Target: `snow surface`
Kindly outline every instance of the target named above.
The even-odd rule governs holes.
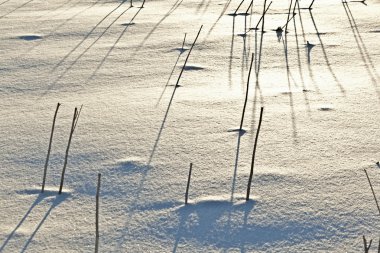
[[[265,32],[251,30],[244,38],[245,27],[255,27],[261,15],[264,1],[254,1],[251,15],[231,16],[241,1],[221,0],[149,0],[140,9],[141,1],[126,2],[106,0],[1,0],[0,5],[0,221],[0,252],[93,252],[95,240],[95,201],[97,174],[102,173],[100,212],[100,252],[363,252],[362,235],[375,240],[371,250],[377,250],[380,225],[379,214],[363,168],[367,170],[375,191],[380,196],[379,146],[380,134],[380,75],[377,68],[380,64],[379,23],[380,0],[350,1],[345,6],[338,0],[315,0],[312,12],[302,8],[288,25],[287,54],[284,33],[279,42],[274,29],[285,24],[290,1],[274,0],[265,18]],[[71,146],[63,194],[57,194],[74,107],[84,104]],[[63,103],[58,114],[47,178],[47,189],[43,195],[40,190],[53,116],[57,102]],[[244,201],[259,113],[264,105],[263,120],[258,142],[250,201]],[[244,123],[245,135],[234,131],[239,126],[244,100],[251,53],[256,55],[250,81],[249,98]],[[204,25],[172,100],[173,89],[189,49],[201,25]],[[190,161],[194,164],[188,206],[183,203]],[[237,13],[244,13],[250,2],[246,0]],[[300,0],[300,7],[308,7],[311,1]],[[180,50],[186,32],[185,50]],[[308,52],[307,41],[315,46]]]

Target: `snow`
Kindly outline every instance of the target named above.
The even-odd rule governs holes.
[[[0,252],[93,252],[95,243],[95,198],[98,173],[102,173],[100,208],[100,252],[361,252],[363,247],[362,235],[374,240],[373,253],[378,243],[379,214],[363,168],[367,170],[376,194],[380,194],[379,158],[380,118],[379,29],[378,25],[379,1],[349,2],[321,0],[314,3],[312,13],[303,8],[288,25],[287,48],[283,39],[278,40],[275,29],[285,24],[290,1],[273,1],[265,19],[265,34],[251,29],[244,38],[246,18],[248,28],[256,26],[262,12],[264,0],[254,1],[252,15],[231,16],[241,1],[217,0],[194,0],[146,1],[144,8],[139,8],[142,2],[107,1],[5,0],[0,3],[0,200]],[[57,194],[74,108],[84,105],[71,143],[63,194]],[[252,152],[261,105],[264,111],[257,149],[250,202],[244,201],[251,163]],[[43,172],[55,107],[58,102],[62,103],[58,113],[47,177],[46,193],[40,194]],[[242,133],[238,133],[252,52],[256,56],[250,81],[249,96]],[[190,48],[201,25],[203,29],[190,57],[172,100],[173,89]],[[189,205],[183,205],[190,161],[193,165]],[[250,2],[245,0],[238,13],[244,13]],[[301,0],[300,7],[308,7],[311,1]],[[186,33],[185,50],[180,50]],[[308,51],[307,41],[315,46]]]

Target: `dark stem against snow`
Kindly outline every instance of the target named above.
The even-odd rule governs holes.
[[[250,4],[245,13],[246,17],[247,16],[249,11],[253,5],[253,0],[251,0]]]
[[[271,1],[268,6],[268,8],[267,6],[265,10],[264,8],[264,11],[257,24],[255,28],[255,30],[257,30],[259,25],[264,18],[265,13],[266,14],[270,7],[272,3],[272,1]]]
[[[183,53],[186,40],[187,33],[185,33],[184,36],[183,42],[181,47],[181,51],[180,54],[182,54]]]
[[[245,31],[243,36],[246,36],[247,32],[248,34],[249,29],[247,29],[247,16],[249,15],[248,13],[251,8],[253,4],[253,0],[251,0],[249,7],[247,8],[244,16],[245,18],[245,24],[244,31]]]
[[[150,156],[148,162],[148,164],[150,164],[152,160],[159,140],[162,132],[163,131],[166,120],[169,113],[170,108],[174,98],[176,91],[179,86],[180,79],[186,66],[188,60],[194,46],[199,36],[202,29],[203,25],[202,25],[199,30],[197,35],[188,53],[183,66],[177,80],[172,93],[166,112],[157,137]]]
[[[293,0],[291,0],[289,7],[287,19],[287,21],[285,25],[285,39],[286,37],[286,36],[288,24],[290,20],[290,13],[292,8]],[[294,18],[294,13],[293,16]]]
[[[242,113],[240,127],[239,126],[239,131],[242,131],[243,124],[245,112],[248,98],[249,87],[250,81],[251,72],[253,64],[254,58],[254,53],[252,53],[250,67],[248,75],[247,83],[246,92],[245,100]]]
[[[44,169],[43,179],[41,192],[43,193],[44,191],[46,179],[47,171],[49,160],[51,149],[53,137],[55,126],[56,119],[59,108],[61,104],[59,103],[57,103],[57,105],[53,120],[53,121],[50,138],[48,150],[47,156],[45,164]]]
[[[144,8],[145,0],[143,0],[142,4],[140,8]]]
[[[298,0],[296,0],[293,8],[293,17],[296,13],[296,7],[300,5],[299,4]]]
[[[190,163],[190,165],[188,177],[186,190],[185,197],[185,204],[188,204],[188,200],[189,190],[191,178],[192,172],[192,165],[194,164]]]
[[[262,29],[261,30],[263,34],[264,32],[265,19],[266,7],[267,0],[264,1],[263,12],[262,25]]]
[[[372,238],[370,241],[368,245],[367,246],[367,241],[364,235],[363,236],[364,251],[364,253],[369,253],[369,249],[370,249],[372,242]]]
[[[101,177],[101,173],[98,174],[98,179],[96,195],[96,215],[95,219],[96,221],[95,223],[96,229],[95,248],[95,253],[98,253],[99,245],[99,205],[100,193]]]
[[[255,157],[257,145],[259,133],[260,131],[262,121],[263,111],[264,107],[261,107],[259,122],[258,128],[256,134],[256,135],[253,152],[252,156],[251,167],[248,183],[247,190],[246,201],[248,201],[250,196],[251,183],[252,181],[254,167]]]
[[[285,34],[286,32],[287,26],[290,21],[295,17],[296,13],[293,13],[292,17],[291,17],[283,27],[280,28],[283,29],[285,28]]]
[[[379,210],[379,216],[380,214],[380,209],[378,201],[376,196],[371,182],[368,174],[365,168],[364,171],[368,180],[370,186],[375,202],[377,206],[378,212]]]
[[[308,9],[311,10],[312,8],[312,6],[315,0],[313,0],[310,5]]]
[[[83,107],[83,106],[82,104],[77,114],[76,120],[75,121],[74,130],[72,131],[74,131],[77,125],[79,118],[80,115]]]
[[[160,96],[157,102],[156,107],[157,107],[161,100],[168,86],[172,76],[176,68],[178,63],[181,56],[185,50],[184,45],[185,47],[186,38],[187,34],[185,33],[181,48],[179,52],[178,56],[174,65],[167,81],[165,87]]]
[[[180,74],[177,80],[175,87],[175,90],[178,86],[179,82],[184,70],[190,55],[195,44],[199,36],[203,26],[202,24],[193,43],[189,51],[189,53],[188,53],[183,66],[181,70]]]
[[[78,122],[79,118],[83,105],[82,105],[79,111],[78,111],[77,107],[75,107],[74,112],[70,134],[67,147],[66,150],[64,164],[62,171],[60,186],[59,191],[59,195],[60,193],[61,195],[63,186],[65,173],[68,159],[69,151],[73,135]]]
[[[233,14],[233,16],[236,16],[237,14],[237,12],[245,0],[242,0]]]

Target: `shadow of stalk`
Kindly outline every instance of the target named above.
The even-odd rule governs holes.
[[[287,36],[285,32],[285,40],[283,40],[284,52],[286,64],[287,80],[288,86],[289,102],[291,111],[291,115],[293,134],[293,138],[296,143],[297,140],[297,129],[295,113],[294,108],[294,102],[292,90],[290,77],[291,75],[289,67],[288,55]]]
[[[303,41],[306,46],[307,39],[306,41],[306,38],[303,23],[302,17],[299,4],[299,1],[295,2],[297,3],[298,17],[299,15],[300,24],[302,32]],[[314,89],[318,92],[316,93],[320,94],[320,90],[318,85],[316,83],[314,78],[314,74],[310,64],[307,64],[309,76],[314,86]]]
[[[93,3],[93,4],[88,6],[85,8],[74,14],[70,17],[66,19],[61,23],[58,26],[54,27],[52,32],[51,32],[47,35],[44,37],[49,37],[56,33],[57,33],[58,30],[72,20],[81,14],[93,7],[101,1],[102,0],[98,0],[98,1]],[[26,50],[27,51],[18,57],[22,58],[33,50],[41,45],[44,41],[45,40],[40,40],[40,41],[31,47]]]
[[[57,192],[49,191],[44,190],[46,191],[44,193],[40,193],[40,190],[31,191],[27,191],[26,193],[31,194],[38,194],[38,196],[37,197],[28,210],[24,215],[20,221],[8,236],[7,238],[1,246],[0,248],[0,252],[2,252],[10,241],[15,235],[18,229],[22,226],[25,221],[29,216],[34,209],[36,207],[44,200],[45,200],[50,197],[54,196],[51,206],[42,219],[26,243],[21,251],[21,252],[25,252],[29,245],[33,240],[38,231],[46,220],[53,209],[56,207],[68,197],[69,197],[69,194],[65,193],[61,194],[62,195],[57,195],[58,193]]]
[[[35,0],[30,0],[26,2],[12,10],[8,12],[7,13],[0,16],[0,19],[2,19],[10,14],[11,14],[22,8],[28,4],[34,1]],[[5,3],[4,1],[2,4]]]
[[[183,0],[176,0],[176,1],[169,10],[156,24],[148,33],[143,39],[141,43],[136,47],[134,52],[131,57],[132,58],[137,55],[147,41],[150,37],[156,30],[161,24],[166,19],[182,4]]]
[[[233,53],[234,48],[235,30],[235,17],[233,17],[232,34],[230,49],[229,61],[228,74],[229,86],[232,87],[232,71]]]
[[[363,40],[361,37],[360,33],[355,20],[347,2],[342,2],[344,8],[349,21],[350,25],[352,31],[359,51],[363,62],[365,64],[365,68],[370,78],[371,78],[372,84],[376,92],[379,99],[380,99],[380,91],[376,81],[380,79],[377,73],[375,65],[374,65],[370,56]]]
[[[126,1],[123,1],[119,4],[102,18],[87,34],[72,50],[68,53],[55,65],[51,71],[52,72],[54,72],[57,68],[61,66],[65,60],[81,46],[89,37],[103,21],[104,21],[114,12],[122,6],[125,2]]]
[[[227,10],[231,2],[231,0],[228,0],[224,6],[222,11],[215,22],[213,24],[206,35],[203,41],[204,43],[207,40],[211,33],[215,28],[216,25],[220,20],[223,16]]]
[[[305,86],[305,82],[303,72],[301,61],[300,50],[298,38],[297,27],[296,23],[296,19],[295,18],[293,19],[295,38],[296,42],[297,60],[298,67],[299,73],[301,80],[304,98],[306,104],[307,110],[310,116],[311,109],[309,99],[307,93],[307,87]],[[297,0],[296,5],[298,2]]]
[[[319,40],[321,46],[325,61],[329,71],[333,78],[335,82],[339,88],[341,92],[341,93],[345,94],[346,92],[341,83],[338,79],[336,75],[331,66],[331,64],[327,55],[324,45],[317,27],[311,10],[309,10],[309,13],[313,24],[316,31],[317,36]]]
[[[234,204],[233,202],[213,200],[206,201],[203,201],[196,203],[181,206],[177,211],[179,218],[179,223],[178,228],[175,234],[175,238],[172,253],[177,253],[181,240],[194,239],[198,241],[213,241],[223,245],[223,242],[228,242],[231,235],[235,236],[236,229],[237,229],[240,234],[244,233],[248,231],[247,224],[249,214],[255,205],[255,201],[250,201],[239,204]],[[232,230],[233,226],[231,218],[235,212],[244,212],[243,217],[243,224],[233,231]],[[229,216],[227,223],[223,225],[223,229],[218,231],[216,236],[213,232],[218,226],[218,221],[225,215]],[[241,252],[244,252],[244,247],[247,242],[248,241],[242,240],[236,243],[239,245],[235,245],[240,248]],[[198,218],[197,224],[193,225],[191,223],[194,217]]]
[[[114,43],[110,48],[99,64],[97,66],[90,76],[88,77],[84,83],[86,84],[87,83],[95,77],[97,73],[104,64],[106,60],[119,42],[129,27],[129,25],[127,25],[121,33],[117,39]],[[139,13],[143,8],[139,8],[138,10],[132,18],[129,23],[130,24],[132,24],[134,20]],[[126,12],[129,8],[123,12],[117,19]]]
[[[6,0],[2,2],[1,1],[0,6],[10,1],[11,0]]]

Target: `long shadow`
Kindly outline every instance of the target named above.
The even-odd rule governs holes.
[[[347,8],[351,16],[353,24],[354,24],[353,28],[357,31],[357,34],[362,46],[364,53],[364,54],[367,58],[368,62],[374,73],[377,79],[380,79],[379,75],[377,72],[376,66],[375,66],[364,42],[362,38],[355,20],[353,15],[349,7],[348,3],[346,3]]]
[[[35,229],[30,237],[25,244],[20,252],[21,253],[27,252],[26,251],[27,249],[30,244],[31,243],[32,243],[35,236],[49,216],[53,209],[63,202],[67,196],[68,195],[61,195],[55,197],[50,207],[43,217],[40,222]]]
[[[155,24],[155,25],[143,39],[141,43],[137,46],[134,52],[131,57],[133,58],[142,48],[147,41],[150,37],[156,30],[161,24],[166,19],[182,4],[183,0],[176,0],[176,1],[166,14],[159,20],[157,24]]]
[[[301,61],[300,50],[298,38],[297,28],[296,21],[297,20],[293,19],[294,28],[295,38],[296,44],[297,58],[299,73],[301,80],[302,86],[302,90],[304,97],[305,103],[306,101],[307,110],[310,116],[311,109],[309,100],[308,95],[308,90],[305,85],[304,77],[303,72]],[[298,2],[297,0],[297,2],[296,5]]]
[[[249,51],[250,41],[247,42],[247,37],[250,38],[249,33],[249,28],[251,23],[251,19],[250,18],[250,22],[247,26],[247,19],[249,8],[251,8],[252,2],[252,0],[250,6],[247,10],[246,10],[244,18],[244,33],[238,35],[243,38],[242,62],[241,63],[241,75],[242,89],[244,93],[244,68],[245,66],[248,70],[249,55],[248,53]],[[247,45],[248,43],[248,47]]]
[[[211,27],[205,37],[204,41],[206,41],[210,35],[213,30],[214,30],[216,25],[220,20],[223,16],[227,10],[231,2],[231,0],[228,0],[224,6],[222,11],[221,13],[217,19]]]
[[[45,37],[49,37],[55,34],[58,30],[81,14],[93,7],[101,1],[102,0],[98,0],[98,1],[93,3],[93,4],[88,6],[82,10],[74,14],[70,17],[68,18],[56,27],[54,28],[52,32],[45,36]],[[44,41],[45,40],[38,40],[40,41],[28,49],[27,48],[26,52],[19,56],[19,57],[23,57],[29,53],[33,50],[41,45]]]
[[[244,33],[240,34],[238,34],[243,40],[243,48],[241,60],[240,72],[241,78],[240,77],[242,90],[244,93],[244,67],[246,67],[248,68],[248,65],[246,66],[245,63],[248,62],[249,55],[247,55],[248,50],[247,49],[247,36],[249,36],[247,28],[247,21],[248,9],[244,18]]]
[[[283,40],[284,52],[286,65],[287,79],[288,87],[289,101],[291,112],[292,125],[293,133],[293,138],[296,143],[297,140],[297,129],[295,113],[294,108],[294,102],[292,90],[291,86],[290,73],[289,63],[288,56],[287,34],[285,31],[285,40]]]
[[[105,16],[95,25],[81,41],[67,54],[55,65],[51,71],[52,72],[53,72],[60,66],[61,66],[64,61],[81,46],[89,37],[101,23],[105,20],[114,12],[119,8],[126,2],[124,1],[123,1],[118,5]]]
[[[367,59],[369,64],[373,71],[377,79],[380,79],[380,78],[377,72],[376,67],[373,62],[371,57],[364,42],[362,38],[355,20],[350,8],[349,7],[348,3],[346,3],[347,9],[349,11],[353,25],[353,27],[352,28],[356,30],[358,39],[361,43],[364,53]]]
[[[206,13],[209,8],[212,1],[213,0],[208,0],[208,1],[201,14],[202,16]]]
[[[250,33],[250,28],[252,23],[253,15],[253,0],[252,0],[250,9],[249,18],[248,27],[246,29],[246,33],[248,36],[248,49],[246,55],[246,65],[248,68],[249,56],[251,53],[251,37],[252,37]]]
[[[40,16],[35,18],[35,20],[38,20],[50,15],[57,11],[61,8],[65,6],[65,5],[69,5],[70,3],[74,1],[75,0],[67,0],[54,8],[50,10],[46,13]],[[70,7],[65,8],[61,11],[55,14],[54,16],[58,16],[64,12],[72,7],[68,6]],[[78,1],[75,3],[77,4],[80,2]]]
[[[86,84],[87,83],[94,78],[97,73],[99,70],[104,64],[106,60],[119,42],[125,33],[128,29],[130,25],[126,25],[124,29],[119,36],[112,46],[110,48],[106,54],[103,58],[101,62],[100,62],[92,73],[87,79],[84,83]],[[138,10],[132,18],[129,23],[130,24],[132,24],[134,20],[139,13],[143,8],[139,8]],[[124,14],[123,12],[121,15]]]
[[[254,128],[256,124],[255,122],[256,116],[256,112],[258,101],[258,95],[260,98],[260,105],[263,106],[264,106],[264,99],[260,85],[258,79],[256,79],[255,86],[253,102],[251,118],[251,129],[255,129]],[[252,135],[252,138],[254,138],[254,135]]]
[[[157,136],[155,142],[153,146],[152,151],[148,160],[148,165],[150,165],[154,156],[156,150],[165,125],[169,112],[170,109],[174,98],[174,96],[179,86],[175,85],[168,105],[162,122]]]
[[[234,48],[235,30],[235,17],[233,17],[232,34],[230,50],[229,61],[228,74],[229,86],[232,87],[232,70],[233,54]]]
[[[201,10],[205,4],[206,0],[203,0],[197,5],[195,13],[198,14]]]
[[[258,94],[260,97],[260,102],[262,106],[264,103],[264,99],[262,91],[260,86],[259,79],[259,75],[260,65],[259,61],[261,61],[261,55],[263,39],[264,32],[263,31],[261,32],[260,45],[258,49],[257,42],[257,29],[255,29],[254,42],[255,40],[254,47],[254,65],[256,77],[254,94],[252,110],[251,119],[251,125],[254,126],[255,124],[255,114],[257,106]],[[254,129],[253,126],[252,129]]]
[[[257,99],[257,94],[259,93],[260,97],[260,101],[262,105],[264,101],[264,100],[261,88],[259,82],[259,65],[260,67],[259,61],[261,61],[261,53],[263,38],[263,33],[261,33],[260,45],[260,49],[258,52],[257,39],[257,30],[255,30],[255,34],[254,38],[255,42],[254,52],[255,50],[254,64],[256,77],[255,90],[254,95],[252,116],[251,121],[253,125],[254,123],[255,115]]]
[[[32,204],[28,211],[27,211],[23,217],[13,230],[8,236],[6,240],[4,242],[0,248],[0,252],[2,252],[9,242],[14,236],[16,232],[21,226],[25,221],[33,210],[44,198],[43,198],[40,194]]]
[[[263,39],[265,31],[264,29],[265,23],[266,4],[266,0],[265,0],[264,4],[262,17],[261,22],[262,22],[261,35],[260,40],[259,51],[256,50],[258,50],[257,45],[257,29],[255,29],[255,70],[256,78],[258,81],[261,65],[262,50],[263,44]]]
[[[11,0],[7,0],[2,2],[1,1],[0,6],[10,1]]]
[[[162,122],[154,144],[146,166],[147,169],[142,173],[142,177],[137,188],[138,189],[136,193],[135,194],[135,200],[132,202],[136,203],[143,189],[143,186],[146,180],[146,178],[149,172],[150,168],[152,168],[151,164],[155,153],[165,125],[175,94],[178,87],[180,87],[179,84],[182,75],[186,65],[187,61],[196,42],[201,31],[202,27],[201,27],[188,53],[185,61],[174,88],[169,102]],[[134,214],[132,213],[129,215],[131,216]]]
[[[26,2],[12,10],[7,13],[0,16],[0,19],[2,19],[10,14],[11,14],[22,8],[28,4],[34,1],[35,0],[30,0]]]
[[[358,28],[352,13],[347,2],[342,2],[344,8],[348,18],[356,43],[362,59],[365,65],[365,68],[369,75],[371,79],[373,85],[376,91],[378,97],[380,100],[380,91],[376,81],[380,79],[377,73],[375,65],[374,65],[363,40],[361,36]]]
[[[103,31],[83,52],[79,54],[61,74],[49,85],[47,90],[42,96],[46,95],[50,89],[51,90],[68,72],[69,72],[78,61],[84,55],[98,42],[113,24],[132,7],[129,7],[126,9],[113,20]],[[99,64],[98,67],[93,73],[84,83],[87,83],[89,79],[91,79],[94,74],[99,68]],[[121,37],[124,33],[128,27],[127,25],[126,27],[120,36],[118,40],[120,40]],[[115,46],[117,42],[111,47],[112,50],[114,46]],[[141,7],[137,13],[142,10]],[[102,64],[105,60],[104,58],[101,63]],[[110,50],[107,55],[107,57],[110,52]]]
[[[150,169],[152,168],[151,164],[155,153],[165,125],[174,97],[175,93],[177,89],[178,85],[175,85],[168,105],[165,114],[155,141],[150,155],[146,166],[146,170],[143,171],[141,177],[139,184],[137,187],[137,191],[135,194],[133,203],[134,203],[138,200],[141,193]],[[129,219],[134,214],[130,212],[130,216]]]
[[[245,60],[246,56],[247,48],[246,36],[244,35],[242,36],[243,42],[243,47],[242,54],[241,67],[240,71],[241,75],[241,84],[243,95],[244,93],[244,78],[245,70],[244,72],[245,68],[244,69],[245,65]]]
[[[172,76],[176,68],[180,58],[183,53],[186,49],[184,47],[186,38],[186,34],[185,34],[181,49],[180,48],[179,53],[175,63],[170,74],[165,86],[156,104],[156,108],[158,106],[168,86]]]
[[[241,138],[245,133],[246,132],[239,131],[238,134],[237,144],[236,149],[236,153],[234,165],[233,180],[232,178],[231,195],[230,200],[231,202],[234,200],[234,196],[236,185],[237,174],[239,158],[240,154],[240,148]]]
[[[325,61],[330,73],[332,76],[335,82],[339,88],[341,92],[341,93],[345,94],[346,92],[342,85],[338,79],[335,73],[332,68],[328,57],[322,40],[319,32],[317,27],[311,10],[309,10],[310,15],[312,22],[314,26],[321,46]]]
[[[24,215],[20,221],[8,236],[6,240],[3,243],[0,248],[0,252],[2,252],[5,248],[9,242],[15,235],[15,234],[19,228],[20,228],[36,206],[46,198],[49,197],[53,196],[57,194],[57,192],[49,191],[45,191],[45,193],[41,194],[39,190],[35,190],[37,191],[31,191],[30,194],[38,194],[38,196],[37,197],[28,210]],[[69,196],[69,195],[64,193],[63,195],[57,196],[56,196],[51,209],[52,209]],[[42,219],[46,221],[47,216],[45,214],[46,218]],[[39,224],[38,229],[41,227]],[[34,231],[34,236],[36,232],[37,231]],[[47,212],[49,213],[52,211],[49,209],[51,211]],[[58,201],[58,203],[55,202]]]
[[[260,38],[260,42],[259,49],[257,57],[255,57],[255,62],[256,64],[256,59],[258,59],[257,62],[256,74],[256,78],[258,79],[261,68],[261,61],[262,53],[263,43],[264,33],[266,32],[262,31],[261,34]],[[256,36],[257,32],[256,30],[255,32],[255,36]],[[257,37],[256,37],[256,41],[257,39]],[[257,45],[257,44],[258,43],[254,44]]]
[[[306,39],[305,31],[304,30],[303,21],[299,4],[299,1],[297,1],[297,6],[298,14],[300,22],[301,29],[302,31],[303,43],[306,45],[307,40]],[[313,71],[310,65],[311,64],[307,64],[309,76],[314,86],[314,89],[318,92],[316,93],[320,94],[320,90],[318,85],[316,84]]]

